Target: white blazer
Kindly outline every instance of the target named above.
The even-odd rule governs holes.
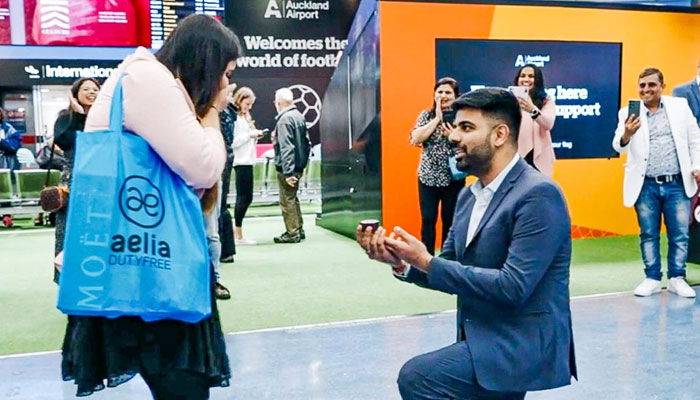
[[[693,170],[700,170],[700,129],[685,98],[662,96],[662,101],[669,120],[676,149],[686,195],[691,198],[697,191],[697,184],[691,172]],[[618,114],[618,123],[612,143],[613,148],[620,153],[629,152],[625,168],[623,188],[623,204],[627,207],[633,207],[640,194],[646,173],[650,143],[647,116],[647,109],[642,101],[640,113],[641,117],[641,125],[639,129],[626,146],[621,146],[620,141],[625,129],[625,121],[628,115],[628,107],[623,107]]]

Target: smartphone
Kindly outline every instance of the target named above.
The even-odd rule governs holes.
[[[640,114],[640,104],[641,104],[640,100],[629,100],[628,111],[628,117],[632,115],[636,115],[638,118]]]
[[[442,121],[445,123],[453,124],[455,119],[455,112],[454,110],[450,108],[442,111]]]
[[[527,97],[529,88],[525,86],[509,86],[508,89],[511,92],[517,97]]]

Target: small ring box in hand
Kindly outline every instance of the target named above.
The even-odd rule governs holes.
[[[362,227],[362,231],[365,231],[368,227],[372,227],[372,232],[376,232],[379,226],[379,221],[376,219],[366,219],[359,222],[359,223]]]

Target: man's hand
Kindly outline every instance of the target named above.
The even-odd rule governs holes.
[[[388,238],[384,237],[386,231],[383,227],[379,227],[376,232],[373,232],[371,226],[364,230],[363,229],[362,225],[358,225],[356,232],[356,239],[358,243],[366,252],[369,258],[378,261],[392,265],[396,265],[401,264],[401,260],[397,256],[387,249],[385,243]],[[395,237],[392,232],[391,238]]]
[[[628,144],[632,137],[638,130],[641,125],[641,119],[636,115],[634,114],[629,116],[625,122],[625,131],[622,136],[620,141],[622,146],[626,146]]]
[[[424,272],[428,271],[429,264],[433,257],[427,250],[426,246],[419,240],[401,228],[397,226],[391,236],[385,239],[385,245],[390,253],[392,253],[401,260],[405,261],[420,270]]]
[[[295,176],[288,176],[290,177],[286,177],[285,180],[289,186],[294,187],[295,187],[299,179]]]

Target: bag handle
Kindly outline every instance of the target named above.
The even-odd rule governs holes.
[[[123,97],[122,88],[122,80],[125,74],[122,74],[118,79],[114,89],[112,101],[110,109],[110,117],[109,130],[112,132],[123,132],[122,122],[123,124],[123,108],[122,101]]]
[[[52,162],[54,157],[55,145],[56,147],[55,141],[52,141],[51,152],[49,159],[45,183],[44,187],[48,187],[50,182],[50,177]]]

